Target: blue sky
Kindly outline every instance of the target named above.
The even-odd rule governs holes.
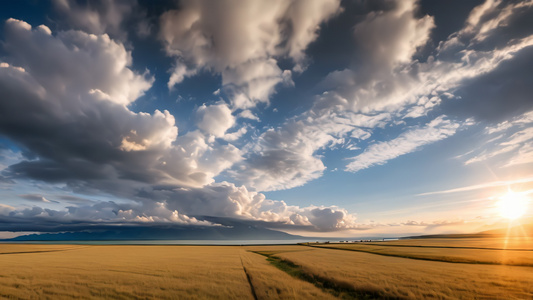
[[[509,192],[522,200],[518,222],[531,222],[530,196],[533,190],[533,30],[533,1],[247,1],[85,1],[55,0],[49,1],[20,1],[0,4],[0,225],[1,237],[33,232],[83,231],[101,226],[221,226],[224,219],[243,221],[292,233],[313,236],[363,236],[474,232],[506,225],[500,205]]]

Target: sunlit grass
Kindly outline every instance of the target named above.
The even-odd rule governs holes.
[[[247,277],[247,272],[253,285],[258,299],[307,299],[311,298],[328,299],[329,295],[309,284],[293,278],[270,265],[263,257],[246,251],[240,246],[95,246],[0,244],[0,266],[0,298],[22,299],[93,298],[144,299],[148,298],[165,299],[253,299],[251,287]]]
[[[355,243],[346,244],[341,243],[339,244],[322,244],[312,246],[319,247],[371,253],[383,255],[401,257],[414,259],[440,261],[444,262],[459,263],[490,264],[499,264],[521,266],[529,266],[533,267],[533,250],[528,251],[516,250],[509,250],[505,251],[501,250],[485,249],[450,248],[391,246],[387,245]]]
[[[357,247],[399,256],[387,256],[360,252],[303,246],[88,246],[62,245],[12,245],[0,244],[0,298],[18,299],[99,298],[128,299],[293,299],[373,298],[442,299],[533,299],[533,267],[484,264],[499,258],[529,262],[533,253],[527,243],[513,242],[520,250],[502,250],[470,249],[501,245],[503,238],[499,240],[411,240],[359,245],[349,244],[328,246]],[[455,263],[431,261],[442,257],[455,259]],[[410,257],[424,254],[426,260],[410,259]],[[527,256],[510,257],[519,253]],[[474,255],[481,264],[474,261]]]
[[[182,247],[160,246],[91,246],[68,251],[22,254],[0,255],[0,296],[10,298],[54,298],[58,297],[93,298],[155,298],[218,299],[252,299],[249,283],[241,265],[239,249],[231,247]],[[23,245],[30,248],[34,245]]]
[[[451,263],[421,260],[415,260],[406,258],[378,255],[367,253],[320,248],[316,248],[312,251],[297,251],[294,247],[289,250],[285,247],[254,247],[253,251],[263,251],[301,267],[302,271],[313,276],[350,284],[355,291],[373,291],[381,297],[419,299],[435,298],[444,299],[531,299],[533,295],[533,267],[525,267],[463,263]],[[449,248],[442,248],[441,255],[445,256]],[[302,250],[309,247],[301,246]],[[503,254],[504,250],[497,250]]]

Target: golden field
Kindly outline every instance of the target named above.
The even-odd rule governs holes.
[[[533,269],[530,265],[533,255],[533,248],[529,240],[515,241],[515,249],[500,250],[497,246],[503,240],[481,241],[467,239],[447,240],[428,239],[424,240],[406,240],[374,243],[332,244],[279,246],[216,246],[66,245],[0,244],[0,297],[10,299],[106,298],[111,299],[316,299],[352,298],[373,299],[533,299]],[[510,259],[521,266],[501,265]],[[455,262],[440,261],[443,257]],[[339,246],[346,249],[331,249]],[[424,256],[423,260],[416,256]]]
[[[448,247],[444,248],[424,246],[393,246],[388,244],[382,245],[377,244],[343,243],[337,244],[322,244],[314,246],[315,247],[363,252],[382,255],[424,260],[458,263],[489,264],[496,264],[533,267],[533,252],[526,250],[518,250],[508,249],[504,251],[496,251],[491,249],[473,248],[462,248]]]

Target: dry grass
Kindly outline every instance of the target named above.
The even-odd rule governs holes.
[[[533,299],[533,267],[436,262],[350,251],[302,246],[101,246],[0,244],[0,298],[17,299],[105,298],[118,299],[254,299],[254,294],[257,299],[323,299],[334,298],[331,294],[345,298],[362,295],[369,298],[450,299]],[[389,246],[377,245],[356,245],[360,247],[374,247],[376,251],[395,251],[403,255],[426,255],[438,257],[449,257],[470,258],[477,253],[478,259],[495,258],[493,253],[506,252],[520,253],[524,251],[481,250],[458,248],[428,248],[412,246],[436,246],[436,240],[409,241],[408,247],[398,247],[399,240]],[[456,241],[439,241],[447,246],[466,247],[495,241]],[[268,262],[265,257],[249,251],[280,258]],[[525,258],[528,262],[533,254],[530,250]]]
[[[523,237],[511,237],[507,238],[495,237],[487,237],[485,238],[458,238],[460,239],[444,238],[418,239],[411,239],[399,240],[375,243],[364,243],[367,244],[380,244],[384,243],[389,245],[422,246],[451,247],[467,247],[480,248],[503,249],[526,249],[533,250],[533,238]]]
[[[296,279],[273,267],[261,256],[245,251],[244,247],[234,246],[91,246],[57,245],[0,244],[0,298],[17,299],[99,298],[126,299],[154,298],[161,299],[253,299],[252,289],[247,277],[247,272],[258,299],[328,299],[332,297],[310,284]]]
[[[342,243],[338,244],[320,244],[312,247],[319,247],[339,249],[371,253],[385,255],[416,259],[442,261],[445,262],[466,263],[489,264],[502,264],[520,266],[533,266],[533,251],[499,250],[474,249],[454,248],[413,247],[401,246],[394,246],[386,244],[367,244],[357,243],[349,244]]]
[[[0,255],[0,297],[11,298],[46,298],[50,299],[65,298],[111,298],[120,299],[143,298],[204,299],[252,299],[251,290],[240,260],[241,247],[203,247],[141,246],[90,246],[73,250],[52,252]],[[35,245],[20,245],[31,249]],[[3,250],[6,245],[0,245]]]
[[[438,299],[529,299],[533,298],[533,269],[529,267],[523,267],[492,265],[460,264],[415,260],[396,257],[381,256],[367,253],[318,248],[311,248],[315,251],[285,252],[283,248],[277,248],[271,247],[268,251],[278,257],[291,262],[302,267],[304,272],[323,278],[327,278],[335,282],[349,283],[355,290],[368,291],[376,291],[380,297],[419,299],[433,298]]]
[[[310,283],[296,279],[278,269],[273,267],[264,257],[250,252],[242,252],[243,263],[254,287],[258,299],[336,299],[329,294],[324,292]]]

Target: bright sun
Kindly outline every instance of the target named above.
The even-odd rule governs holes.
[[[501,216],[510,220],[514,220],[522,216],[526,212],[528,205],[529,200],[525,194],[513,192],[514,191],[509,191],[506,195],[500,197],[500,201],[497,202],[498,209]]]

